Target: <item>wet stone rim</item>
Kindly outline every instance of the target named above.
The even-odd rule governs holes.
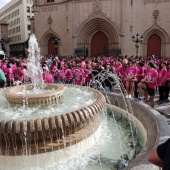
[[[28,84],[28,85],[17,86],[9,88],[4,89],[4,94],[6,98],[10,105],[10,106],[23,105],[23,99],[27,99],[28,105],[29,107],[37,105],[47,106],[52,104],[55,103],[56,103],[56,101],[61,99],[63,94],[65,90],[65,89],[64,85],[58,84],[46,84],[45,88],[43,89],[50,90],[55,90],[55,95],[53,92],[49,92],[37,94],[18,94],[18,93],[23,91],[25,87],[25,90],[31,90],[33,89],[33,85],[32,84]]]

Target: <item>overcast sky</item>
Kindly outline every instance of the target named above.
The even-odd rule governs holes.
[[[0,0],[0,8],[1,8],[7,4],[7,3],[11,1],[12,0]]]

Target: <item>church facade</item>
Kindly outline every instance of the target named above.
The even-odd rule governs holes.
[[[47,54],[72,55],[76,54],[88,56],[95,55],[106,55],[110,54],[115,56],[118,55],[135,55],[138,46],[138,55],[145,56],[153,55],[170,57],[170,0],[34,0],[34,17],[32,20],[32,32],[36,34],[42,55]],[[132,41],[132,36],[138,34],[140,34],[138,38],[143,37],[143,41],[136,45],[136,43]]]

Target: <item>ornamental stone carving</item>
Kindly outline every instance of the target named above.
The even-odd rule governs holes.
[[[99,0],[95,0],[93,7],[93,12],[94,14],[98,14],[101,13],[102,9],[102,8],[101,4]]]
[[[154,18],[157,18],[159,15],[159,11],[157,10],[156,9],[153,13]]]
[[[50,16],[49,14],[48,21],[48,23],[51,27],[52,21],[51,14]]]

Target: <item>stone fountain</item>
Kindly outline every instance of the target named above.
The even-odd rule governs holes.
[[[17,143],[17,149],[12,145],[8,146],[8,155],[21,155],[25,154],[23,148],[23,143],[25,139],[27,142],[27,149],[31,151],[31,155],[39,153],[54,151],[68,146],[73,145],[85,139],[82,134],[86,133],[86,138],[93,134],[100,125],[100,114],[104,107],[106,103],[105,98],[99,91],[88,88],[89,92],[93,92],[96,97],[95,102],[90,105],[74,111],[69,113],[53,116],[35,119],[27,120],[6,120],[0,122],[1,146],[1,151],[2,155],[6,155],[7,149],[6,150],[7,141],[7,137],[9,143]],[[49,106],[60,101],[65,90],[64,85],[58,84],[44,84],[42,76],[42,69],[40,65],[40,51],[34,34],[31,34],[29,42],[29,48],[28,50],[29,54],[28,61],[28,76],[32,79],[32,84],[25,85],[13,87],[4,90],[4,95],[9,103],[11,107],[18,106],[18,105],[22,106],[26,100],[27,107],[33,107],[38,105],[43,106]],[[38,142],[38,148],[35,147],[35,135]],[[93,124],[93,128],[90,128],[90,124]],[[53,142],[51,142],[51,138],[53,138]],[[44,147],[44,141],[46,142]]]

